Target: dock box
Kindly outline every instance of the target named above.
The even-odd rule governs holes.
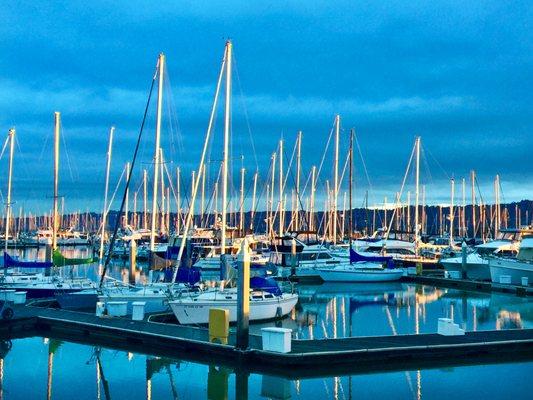
[[[464,335],[465,331],[459,327],[459,325],[454,323],[452,319],[448,318],[439,318],[438,321],[438,334],[446,336]]]
[[[128,303],[124,301],[110,301],[112,302],[107,302],[106,305],[107,311],[109,316],[126,316],[127,314],[127,305]]]
[[[26,291],[18,291],[14,293],[14,304],[24,304],[26,303],[26,299],[27,293]]]
[[[500,275],[499,278],[499,283],[502,284],[511,284],[511,276],[509,275]]]
[[[136,301],[132,303],[132,320],[139,321],[140,321],[144,320],[145,312],[145,308],[146,302]]]
[[[262,344],[263,350],[268,351],[283,353],[289,353],[291,350],[291,336],[292,330],[283,328],[270,327],[261,329],[262,337]]]

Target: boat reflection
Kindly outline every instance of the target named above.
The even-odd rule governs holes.
[[[392,282],[391,283],[359,284],[328,283],[321,285],[299,285],[300,301],[292,317],[293,322],[296,326],[296,337],[302,339],[335,338],[352,335],[357,336],[428,333],[436,333],[438,318],[444,317],[451,318],[465,329],[471,331],[483,330],[528,328],[533,325],[533,310],[526,298],[497,293],[483,293]],[[292,322],[285,322],[286,327],[291,327]]]

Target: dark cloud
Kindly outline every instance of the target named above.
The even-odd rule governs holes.
[[[422,135],[429,172],[424,172],[434,202],[446,201],[450,176],[464,177],[475,168],[490,199],[493,176],[499,172],[509,201],[533,196],[531,181],[533,169],[528,159],[533,142],[531,115],[532,38],[530,26],[531,8],[529,2],[365,2],[268,2],[254,3],[223,1],[159,2],[138,1],[90,3],[78,1],[32,2],[5,2],[0,12],[2,19],[0,102],[2,127],[16,126],[21,149],[17,154],[15,196],[28,201],[28,206],[47,210],[47,189],[51,184],[51,140],[53,111],[62,111],[65,142],[61,159],[71,162],[63,164],[62,187],[71,208],[99,207],[100,203],[108,127],[117,125],[113,178],[117,180],[124,163],[130,158],[158,52],[167,53],[172,100],[167,100],[163,140],[170,167],[182,166],[187,177],[196,166],[211,104],[225,37],[234,39],[236,62],[234,87],[233,156],[245,155],[244,166],[266,174],[270,155],[283,135],[289,155],[298,129],[304,131],[303,156],[306,170],[319,161],[336,112],[342,115],[344,138],[351,126],[356,127],[376,201],[392,197],[399,187],[415,135]],[[150,114],[138,170],[150,167],[155,108]],[[362,188],[368,186],[360,163],[358,180]],[[210,157],[216,160],[220,141],[217,137]],[[328,155],[324,175],[331,173],[331,161]],[[222,127],[222,113],[217,117],[217,133]],[[237,170],[241,161],[233,161]]]

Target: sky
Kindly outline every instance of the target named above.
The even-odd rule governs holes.
[[[335,1],[283,1],[245,2],[221,1],[161,2],[141,1],[116,2],[84,1],[24,2],[4,0],[0,9],[0,53],[0,122],[6,135],[12,125],[17,129],[13,189],[14,206],[42,213],[50,209],[52,201],[52,139],[54,110],[62,113],[60,193],[68,210],[99,210],[102,206],[108,133],[112,125],[116,127],[111,185],[114,190],[125,163],[131,160],[158,54],[164,52],[168,62],[164,94],[162,146],[170,174],[179,166],[183,172],[183,185],[189,188],[190,172],[197,167],[226,40],[231,38],[234,48],[232,135],[231,153],[234,191],[238,189],[239,169],[245,166],[247,194],[255,171],[259,171],[261,186],[268,180],[269,160],[280,138],[284,139],[288,165],[298,131],[302,130],[302,179],[306,180],[312,165],[319,165],[337,112],[341,117],[341,159],[346,157],[349,130],[354,127],[362,157],[356,151],[356,205],[363,203],[364,192],[368,190],[371,204],[391,200],[400,188],[416,135],[422,138],[421,182],[426,185],[428,203],[449,203],[450,177],[458,182],[473,169],[477,170],[480,194],[490,203],[494,176],[501,175],[503,201],[533,199],[533,165],[530,161],[533,146],[532,7],[531,2],[469,1]],[[155,124],[155,102],[151,102],[133,185],[138,190],[142,168],[151,169]],[[220,104],[209,159],[209,181],[216,175],[222,152],[223,103]],[[330,145],[317,185],[319,192],[332,177],[332,149]],[[0,188],[5,197],[7,182],[7,151],[0,161]],[[411,171],[405,191],[414,190]]]

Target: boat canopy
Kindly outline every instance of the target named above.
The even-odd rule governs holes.
[[[51,268],[54,264],[50,262],[30,261],[20,260],[18,258],[10,256],[7,252],[4,252],[4,263],[3,268]]]
[[[183,283],[193,285],[201,281],[201,272],[200,268],[194,267],[178,267],[177,271],[175,283]],[[171,282],[173,277],[174,269],[172,268],[165,268],[164,271],[164,278],[166,282]]]
[[[58,249],[53,251],[53,264],[59,267],[77,265],[90,264],[98,261],[98,259],[94,257],[82,258],[68,258],[63,255]]]
[[[266,292],[270,293],[276,296],[281,296],[282,292],[279,286],[276,281],[272,278],[268,278],[257,276],[250,278],[250,289],[262,290]]]
[[[391,256],[370,256],[362,255],[358,253],[354,250],[350,248],[350,262],[372,262],[385,263],[387,266],[387,268],[394,268],[395,266],[393,259]]]

